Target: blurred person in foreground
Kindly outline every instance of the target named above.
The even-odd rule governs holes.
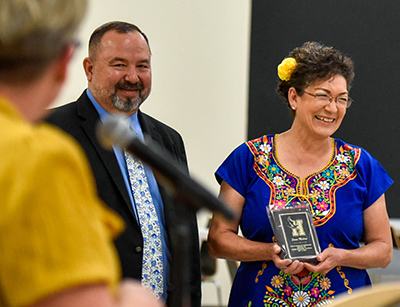
[[[289,53],[278,68],[279,82],[277,90],[293,113],[294,120],[290,130],[279,134],[268,135],[246,142],[233,151],[216,172],[216,178],[221,185],[220,196],[241,216],[235,222],[228,222],[215,215],[212,221],[209,234],[210,253],[217,257],[233,259],[241,262],[232,287],[229,306],[320,306],[327,303],[340,293],[352,293],[354,289],[371,285],[366,268],[385,267],[390,263],[392,255],[392,243],[384,193],[393,182],[384,169],[366,150],[331,137],[339,127],[352,100],[349,96],[349,90],[354,76],[352,60],[339,51],[315,42],[308,42]],[[318,264],[313,265],[309,263],[279,258],[280,248],[274,241],[274,235],[268,216],[268,210],[289,208],[296,199],[305,201],[310,205],[322,253],[317,255]],[[239,225],[244,237],[237,236]],[[362,246],[358,243],[362,240],[366,243]]]
[[[124,228],[122,220],[102,203],[97,195],[90,169],[82,151],[72,138],[48,125],[38,123],[64,84],[68,65],[76,45],[74,40],[76,31],[83,18],[87,3],[83,0],[0,0],[0,165],[1,212],[0,217],[0,306],[33,306],[37,307],[90,306],[102,307],[121,306],[162,306],[152,294],[138,283],[131,281],[120,283],[120,263],[112,241]]]
[[[196,215],[175,203],[154,175],[150,167],[117,146],[110,150],[103,148],[96,136],[96,128],[101,120],[105,120],[114,113],[123,115],[136,135],[148,145],[153,144],[182,167],[183,171],[188,172],[187,160],[183,139],[177,131],[147,114],[140,109],[150,94],[152,83],[151,53],[148,38],[136,25],[120,21],[111,21],[100,26],[93,32],[89,40],[89,56],[82,61],[88,83],[88,87],[76,101],[56,108],[46,120],[58,126],[77,140],[84,150],[91,165],[96,182],[99,195],[106,204],[124,219],[126,230],[115,242],[122,265],[123,276],[140,280],[158,296],[170,303],[170,298],[181,291],[170,281],[181,265],[174,254],[178,248],[174,244],[173,230],[184,220],[190,237],[185,257],[190,257],[190,277],[189,288],[192,307],[199,307],[201,302],[201,283],[199,242]],[[147,213],[142,212],[148,206]],[[142,194],[146,199],[140,198]]]

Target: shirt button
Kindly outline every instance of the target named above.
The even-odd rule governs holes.
[[[135,251],[138,253],[142,252],[142,248],[140,246],[136,246],[138,247],[135,247]]]

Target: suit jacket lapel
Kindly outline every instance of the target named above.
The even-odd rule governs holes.
[[[146,118],[140,110],[138,110],[138,117],[142,130],[145,140],[145,141],[149,139],[151,140],[149,141],[155,143],[158,145],[162,148],[163,148],[163,141],[161,136],[155,129],[155,127],[153,123]]]
[[[103,147],[100,143],[97,138],[96,128],[100,121],[99,115],[93,105],[89,99],[86,94],[83,94],[77,102],[77,108],[78,116],[83,119],[82,123],[82,127],[85,132],[92,143],[93,146],[96,150],[100,158],[100,161],[107,170],[115,183],[115,185],[119,191],[122,195],[125,202],[132,214],[134,215],[134,213],[130,199],[116,158],[113,150],[108,150]],[[110,189],[113,187],[109,187]]]

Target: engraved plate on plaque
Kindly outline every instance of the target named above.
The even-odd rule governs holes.
[[[320,252],[320,248],[311,214],[308,207],[302,207],[300,208],[296,208],[273,210],[270,211],[270,219],[272,227],[274,231],[277,242],[282,247],[281,259],[287,259],[296,260],[313,263],[317,262],[316,257]]]

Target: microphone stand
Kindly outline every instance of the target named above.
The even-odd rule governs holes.
[[[171,278],[173,286],[173,291],[169,294],[168,301],[169,303],[168,307],[191,307],[191,290],[190,288],[191,274],[190,270],[191,256],[189,252],[190,248],[190,229],[187,220],[180,220],[173,228],[171,231],[171,245],[172,247],[171,252],[172,256],[171,273]]]
[[[193,237],[190,231],[190,219],[184,217],[190,214],[196,214],[199,204],[199,199],[193,195],[193,189],[187,189],[188,182],[193,186],[199,185],[195,181],[186,181],[184,185],[180,184],[177,180],[172,181],[157,171],[157,168],[152,170],[159,184],[161,191],[165,191],[169,196],[179,207],[179,212],[174,215],[174,222],[171,229],[171,254],[172,258],[171,269],[171,278],[173,287],[173,291],[168,295],[168,307],[191,307],[191,275],[190,266],[192,258],[190,253]]]

